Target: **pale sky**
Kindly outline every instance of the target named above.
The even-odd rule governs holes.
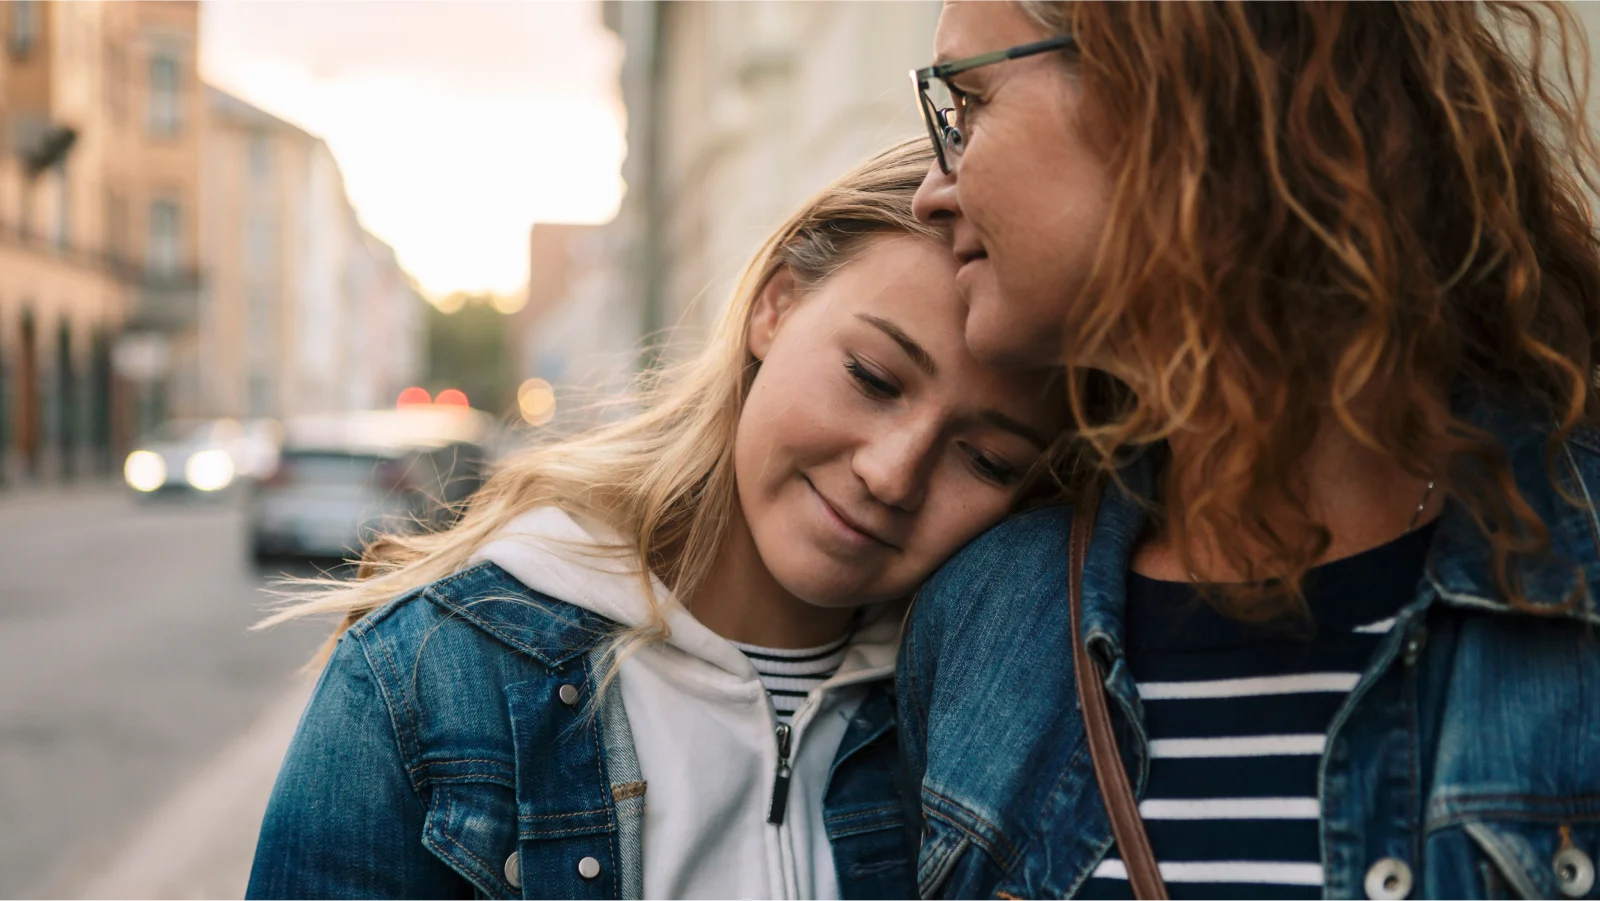
[[[598,223],[614,217],[622,193],[623,113],[617,86],[621,44],[601,25],[599,3],[459,0],[207,0],[202,5],[201,70],[207,81],[326,140],[339,163],[350,198],[366,228],[394,247],[402,264],[435,297],[456,290],[519,291],[526,278],[528,230],[535,221]]]

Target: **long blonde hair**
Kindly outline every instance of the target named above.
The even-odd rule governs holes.
[[[705,349],[685,363],[653,376],[639,386],[636,415],[513,457],[473,496],[455,527],[433,533],[384,535],[367,545],[357,581],[311,580],[261,626],[317,614],[337,614],[340,623],[314,662],[325,660],[340,635],[363,616],[393,600],[461,569],[479,548],[521,514],[544,506],[601,523],[630,544],[610,550],[632,556],[646,586],[652,573],[679,598],[691,598],[707,576],[728,530],[736,494],[732,452],[736,428],[757,364],[746,346],[749,323],[758,298],[775,273],[786,266],[800,289],[812,287],[859,256],[876,236],[902,234],[937,239],[939,233],[915,220],[910,203],[933,158],[928,139],[922,137],[897,144],[871,158],[811,197],[767,240],[745,270]],[[664,639],[668,633],[664,612],[653,608],[649,622],[630,632],[629,644]]]

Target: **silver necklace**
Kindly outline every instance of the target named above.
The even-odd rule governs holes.
[[[1431,479],[1426,486],[1424,492],[1405,532],[1407,534],[1414,530],[1425,510],[1435,488],[1435,482]],[[1199,577],[1191,570],[1189,574],[1192,583],[1200,583]]]
[[[1427,486],[1405,532],[1408,533],[1414,530],[1425,510],[1432,493],[1435,487],[1435,482],[1431,479],[1427,484]]]

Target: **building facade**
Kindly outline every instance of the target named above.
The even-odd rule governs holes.
[[[198,258],[199,130],[203,115],[197,71],[198,2],[115,2],[47,3],[34,0],[0,2],[0,265],[0,479],[55,479],[114,468],[117,453],[140,429],[165,415],[167,366],[174,348],[193,344],[201,282]]]
[[[640,367],[698,350],[727,301],[746,262],[773,229],[808,196],[850,167],[899,139],[924,133],[906,73],[927,60],[940,5],[936,2],[765,2],[726,4],[607,1],[601,5],[605,23],[624,45],[620,88],[627,114],[626,195],[616,219],[597,233],[564,239],[570,261],[562,299],[529,309],[521,328],[527,333],[524,369],[578,395],[614,392]],[[537,261],[530,263],[530,291],[541,276]]]
[[[808,196],[857,163],[895,141],[924,133],[906,73],[927,61],[940,5],[914,2],[605,3],[604,19],[625,45],[621,88],[628,116],[625,176],[629,189],[615,225],[623,274],[617,289],[640,300],[641,334],[658,336],[671,357],[697,347],[726,302],[746,261],[771,231]]]
[[[204,136],[202,218],[204,223],[203,252],[210,274],[202,316],[204,338],[193,370],[203,375],[188,399],[193,415],[286,418],[300,415],[387,406],[421,373],[426,303],[390,248],[364,229],[348,199],[337,162],[324,141],[229,94],[207,86],[208,125]]]

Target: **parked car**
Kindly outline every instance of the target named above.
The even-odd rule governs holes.
[[[206,495],[220,493],[232,486],[240,474],[238,461],[245,451],[249,438],[246,429],[235,419],[213,420],[168,420],[140,441],[125,460],[124,479],[127,485],[141,496],[168,495]]]
[[[486,479],[493,422],[485,413],[467,409],[418,408],[313,417],[288,422],[275,469],[253,487],[248,514],[251,551],[258,562],[286,558],[345,558],[354,556],[378,532],[443,527],[454,517],[452,507],[467,499]]]

